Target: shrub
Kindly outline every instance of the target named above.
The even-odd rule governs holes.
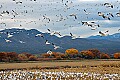
[[[120,59],[120,53],[114,53],[114,58],[116,59]]]
[[[80,53],[82,58],[90,59],[94,58],[94,54],[90,51],[86,50],[87,51],[81,51]]]
[[[102,59],[110,59],[110,56],[108,54],[102,53],[100,55],[101,60]]]

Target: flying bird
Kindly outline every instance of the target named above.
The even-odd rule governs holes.
[[[106,17],[106,19],[111,20],[110,17],[106,16],[101,16],[105,19]]]
[[[22,4],[22,1],[18,1],[18,2],[15,3],[17,4]]]
[[[103,36],[107,36],[106,32],[107,33],[110,31],[108,30],[104,32],[104,33],[100,31],[99,32],[100,35]]]
[[[59,36],[63,36],[59,33],[61,32],[54,32],[54,34],[58,34]]]
[[[5,43],[6,42],[8,43],[13,41],[6,39],[5,39]]]
[[[110,17],[104,15],[104,13],[100,12],[98,12],[98,16],[102,16],[105,20],[105,18],[109,20],[110,20]],[[113,16],[110,12],[109,15]]]
[[[112,17],[113,17],[115,16],[111,13],[106,14],[109,15]]]
[[[63,36],[59,33],[61,32],[51,31],[50,29],[46,29],[48,30],[48,34],[49,32],[51,36],[56,34],[60,36]]]
[[[119,18],[120,16],[120,11],[117,13],[116,14]]]
[[[0,9],[3,7],[1,4]]]
[[[104,16],[104,13],[100,12],[98,12],[99,17],[100,16]]]
[[[44,35],[42,34],[36,34],[35,37],[39,37],[37,36],[44,38]]]
[[[120,31],[120,29],[117,30]]]
[[[49,45],[50,44],[47,39],[45,42],[46,45]]]
[[[73,39],[79,38],[80,36],[79,37],[75,36],[71,33],[70,34],[70,35],[72,38]]]
[[[47,55],[48,54],[52,55],[52,53],[53,55],[52,50],[48,50],[50,51],[47,51]]]
[[[104,3],[104,6],[108,7],[113,8],[113,4],[109,3]]]
[[[55,50],[60,48],[60,46],[56,46],[56,45],[52,43],[53,46]]]
[[[14,36],[12,35],[8,33],[7,39],[8,38],[10,38]]]
[[[77,18],[76,14],[71,14],[68,16],[74,16],[75,19],[77,19]]]
[[[96,22],[91,21],[93,22],[88,22],[90,21],[86,22],[81,21],[82,23],[82,25],[86,25],[92,27],[96,27],[94,26],[100,27],[100,25],[95,23]]]

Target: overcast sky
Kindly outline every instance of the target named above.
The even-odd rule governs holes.
[[[19,28],[32,29],[36,29],[42,32],[47,32],[47,30],[48,28],[54,31],[58,31],[63,35],[69,35],[70,32],[74,34],[75,35],[80,36],[83,38],[88,37],[94,35],[99,35],[99,31],[106,32],[104,31],[109,30],[109,34],[120,33],[120,31],[117,30],[120,29],[120,17],[117,16],[116,13],[119,13],[120,7],[120,0],[63,0],[63,3],[62,0],[35,0],[37,1],[31,0],[14,0],[16,1],[10,0],[3,0],[1,1],[0,2],[0,14],[1,12],[0,19],[0,28],[1,30],[7,28]],[[89,26],[82,25],[81,21],[94,21],[95,23],[100,25],[100,27],[94,26],[95,30],[90,30],[93,29]],[[107,16],[110,17],[111,20],[105,19],[100,16],[98,16],[98,12],[102,12],[103,13]],[[107,7],[103,5],[105,3],[109,3],[113,5],[113,8]],[[74,17],[75,16],[68,16],[72,14],[76,14],[77,18],[76,20]],[[114,17],[106,14],[111,13],[114,15]],[[9,13],[10,14],[4,13],[2,12],[8,11]],[[86,11],[86,12],[84,11],[85,9]],[[21,2],[23,3],[18,3]]]

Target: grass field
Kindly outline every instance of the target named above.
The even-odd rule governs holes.
[[[92,72],[107,73],[116,73],[120,74],[120,61],[118,60],[74,60],[76,61],[72,60],[65,60],[61,61],[51,61],[47,62],[49,61],[34,62],[30,62],[16,63],[1,63],[0,66],[0,70],[9,69],[24,69],[22,68],[27,69],[48,69],[55,70],[57,71],[62,70],[64,69],[68,71],[83,72]]]

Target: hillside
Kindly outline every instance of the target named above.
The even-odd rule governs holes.
[[[120,51],[120,46],[119,48],[120,44],[119,44],[120,42],[120,36],[116,38],[117,37],[110,37],[116,35],[120,35],[119,33],[112,35],[104,37],[106,38],[96,36],[87,38],[78,38],[74,40],[69,36],[65,36],[60,38],[56,36],[52,36],[48,33],[43,33],[35,29],[28,30],[22,29],[18,29],[12,28],[14,29],[7,29],[0,31],[0,51],[14,51],[18,53],[25,52],[29,52],[34,54],[35,53],[44,53],[48,51],[49,50],[60,52],[65,52],[66,49],[71,48],[75,48],[79,50],[79,51],[88,49],[95,48],[99,49],[101,52],[112,53]],[[56,45],[60,46],[60,48],[56,50],[55,51],[53,45],[49,44],[51,45],[46,45],[45,43],[45,39],[47,39],[50,43],[54,43]],[[41,34],[44,36],[44,40],[42,37],[36,37],[37,34]],[[9,36],[9,38],[7,33],[8,33],[13,36]]]

